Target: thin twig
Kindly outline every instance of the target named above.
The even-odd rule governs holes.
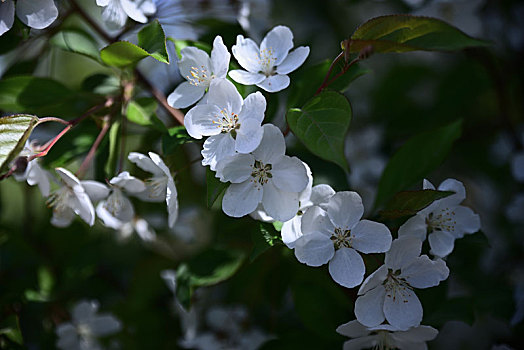
[[[333,61],[330,66],[326,75],[321,85],[317,90],[314,95],[318,95],[327,85],[328,80],[336,63],[344,56],[345,51],[342,51]]]
[[[69,122],[60,118],[54,117],[43,117],[45,118],[40,118],[37,123],[36,126],[47,122],[57,122],[68,126]]]
[[[85,158],[81,164],[77,172],[77,177],[82,178],[87,170],[90,164],[93,159],[96,152],[103,139],[110,127],[110,122],[109,124],[107,116],[103,123],[102,129],[101,130]]]

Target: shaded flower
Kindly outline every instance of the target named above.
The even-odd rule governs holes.
[[[156,6],[153,0],[96,0],[97,5],[104,8],[102,12],[102,18],[109,24],[117,28],[120,28],[124,26],[128,17],[138,22],[143,23],[147,23],[147,16],[154,14],[156,11]]]
[[[32,28],[39,29],[44,29],[53,23],[58,16],[58,10],[53,0],[17,0],[16,3],[12,0],[2,0],[0,3],[0,36],[9,30],[13,26],[16,7],[16,16],[26,25]]]

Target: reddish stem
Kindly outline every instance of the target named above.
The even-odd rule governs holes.
[[[344,55],[345,51],[342,51],[333,61],[330,66],[326,75],[321,85],[317,90],[315,94],[316,95],[318,95],[326,86],[327,88],[327,83],[330,76],[335,65]]]
[[[77,176],[78,178],[82,178],[87,170],[87,169],[95,155],[96,151],[101,143],[103,139],[110,127],[110,123],[106,120],[105,120],[102,128],[95,141],[91,147],[89,151],[84,160],[80,166],[77,172]]]

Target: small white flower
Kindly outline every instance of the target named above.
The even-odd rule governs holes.
[[[334,194],[324,206],[325,210],[317,206],[310,207],[302,218],[301,227],[303,235],[295,241],[295,255],[299,261],[310,266],[320,266],[329,262],[329,273],[336,282],[345,287],[351,288],[361,284],[365,273],[364,261],[358,252],[365,253],[377,253],[386,252],[390,247],[392,239],[390,231],[384,224],[367,220],[360,220],[364,212],[364,209],[361,198],[356,192],[345,191]]]
[[[16,15],[24,24],[32,28],[39,29],[44,29],[54,22],[58,15],[58,10],[53,0],[16,0],[16,6],[13,0],[0,0],[0,36],[9,30],[12,26],[14,22],[15,10],[15,5],[16,7]]]
[[[143,241],[148,242],[153,242],[156,238],[156,233],[154,230],[145,219],[139,217],[135,217],[130,221],[125,223],[119,228],[118,233],[118,238],[122,240],[128,239],[135,232]]]
[[[229,72],[230,77],[238,83],[246,85],[255,85],[269,92],[275,92],[283,90],[289,85],[290,81],[288,74],[298,68],[305,60],[309,54],[309,47],[301,46],[290,52],[293,47],[293,35],[290,29],[284,26],[277,26],[267,33],[259,47],[252,39],[245,39],[242,35],[238,35],[236,45],[233,45],[232,52],[238,63],[246,70],[234,70]]]
[[[390,249],[385,255],[385,264],[368,276],[361,286],[358,292],[359,296],[355,303],[355,314],[359,322],[368,327],[375,327],[381,324],[385,319],[390,324],[400,330],[405,330],[420,325],[423,314],[422,305],[414,292],[413,288],[427,288],[435,286],[448,277],[449,271],[444,261],[440,259],[434,261],[429,259],[426,255],[419,256],[421,251],[422,242],[414,237],[402,237],[393,241]]]
[[[220,36],[218,36],[214,39],[211,57],[204,51],[195,47],[186,47],[181,50],[181,59],[178,63],[181,75],[188,81],[182,83],[168,96],[167,100],[169,105],[175,108],[184,108],[189,106],[200,100],[204,95],[213,80],[218,79],[225,79],[229,67],[230,55]]]
[[[38,157],[27,163],[25,171],[21,174],[14,173],[13,175],[16,181],[26,181],[31,186],[38,185],[41,194],[45,197],[49,196],[50,190],[50,184],[51,174],[40,166]],[[33,144],[27,141],[23,150],[19,155],[28,157],[38,153],[35,149]]]
[[[299,208],[299,194],[307,186],[308,180],[306,170],[302,162],[297,157],[289,157],[285,155],[285,142],[281,131],[276,126],[266,123],[263,127],[264,133],[260,144],[251,154],[237,154],[218,163],[216,176],[223,182],[231,181],[231,184],[226,191],[222,201],[222,210],[228,215],[234,217],[241,217],[254,211],[261,202],[267,214],[277,220],[284,221],[292,219],[296,214]]]
[[[244,153],[252,152],[260,143],[263,133],[263,129],[261,125],[266,107],[266,100],[260,92],[251,93],[244,101],[233,84],[226,79],[212,82],[210,87],[206,104],[201,104],[194,107],[185,115],[184,124],[189,134],[193,137],[199,139],[203,136],[211,136],[205,141],[202,152],[203,158],[202,165],[210,165],[211,170],[216,170],[217,163],[226,158],[235,154],[235,152]]]
[[[103,349],[96,338],[119,332],[122,327],[120,321],[110,314],[103,314],[97,315],[99,304],[95,301],[80,301],[73,309],[71,322],[62,323],[57,327],[56,331],[58,338],[56,345],[59,349],[66,350],[99,350]]]
[[[451,191],[456,193],[445,198],[436,201],[416,214],[405,222],[398,230],[399,237],[408,236],[413,236],[417,237],[423,241],[427,238],[431,249],[431,254],[440,257],[444,257],[450,254],[454,247],[454,243],[455,239],[461,238],[466,234],[477,232],[480,228],[480,217],[469,208],[459,205],[466,197],[466,192],[462,183],[454,179],[446,179],[438,188],[439,191]],[[423,189],[436,189],[429,181],[424,180]]]
[[[354,339],[346,341],[343,346],[343,350],[355,350],[371,348],[379,350],[394,349],[406,350],[417,349],[427,349],[426,342],[435,339],[439,332],[435,328],[428,326],[419,326],[411,328],[406,331],[401,331],[390,325],[384,324],[374,327],[367,327],[363,325],[356,320],[354,320],[340,326],[335,330],[340,334]]]
[[[147,16],[154,14],[156,11],[156,7],[153,0],[96,0],[97,5],[104,8],[102,13],[102,17],[104,21],[113,26],[120,28],[124,26],[128,17],[138,22],[143,23],[147,23]]]
[[[171,229],[175,224],[178,214],[178,207],[179,209],[177,191],[173,177],[169,169],[159,155],[152,152],[148,153],[149,157],[143,154],[135,152],[131,152],[128,157],[129,160],[145,171],[152,173],[152,177],[146,180],[146,189],[142,193],[138,194],[139,198],[145,201],[158,202],[166,200],[168,215],[168,225]]]
[[[90,199],[80,181],[72,173],[65,169],[61,168],[55,168],[62,181],[62,186],[51,194],[47,200],[47,206],[53,208],[53,215],[51,222],[54,226],[61,227],[65,227],[69,226],[73,219],[75,214],[79,215],[83,220],[91,226],[94,224],[95,216],[94,208]]]
[[[117,177],[113,177],[110,181],[111,188],[110,189],[111,192],[106,199],[99,202],[96,209],[97,215],[103,222],[105,226],[118,230],[126,223],[130,222],[134,218],[135,214],[133,206],[129,198],[123,193],[125,191],[131,194],[137,194],[146,190],[146,186],[142,181],[132,176],[127,171],[120,173]]]

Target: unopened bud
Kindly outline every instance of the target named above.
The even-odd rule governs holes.
[[[21,156],[17,158],[16,158],[14,162],[14,168],[15,168],[14,172],[17,174],[24,174],[27,168],[28,162],[28,158],[25,156]]]

